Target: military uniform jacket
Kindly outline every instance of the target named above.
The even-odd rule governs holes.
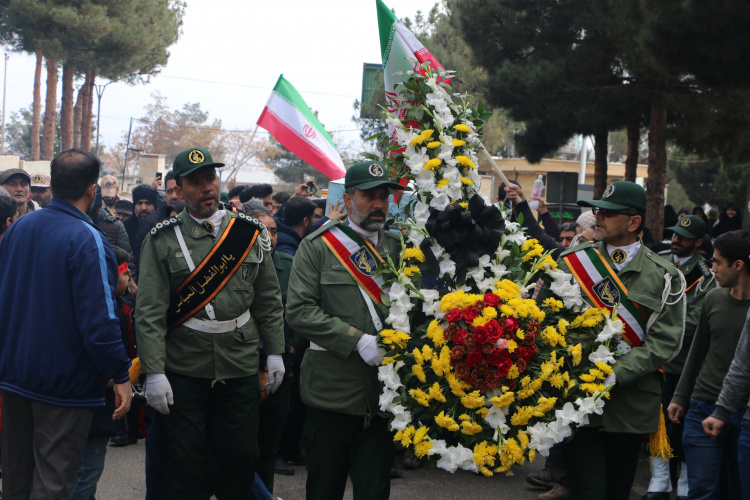
[[[616,378],[616,384],[611,391],[610,399],[606,401],[603,416],[591,415],[590,422],[592,427],[603,426],[603,431],[646,434],[657,430],[660,411],[662,375],[658,371],[667,360],[674,356],[679,348],[683,331],[684,311],[684,300],[677,300],[681,287],[681,280],[677,269],[642,244],[640,250],[633,258],[617,275],[627,289],[630,300],[640,305],[646,315],[646,320],[652,323],[645,333],[642,345],[619,357],[613,367]],[[616,269],[609,256],[604,242],[581,244],[564,252],[561,256],[592,246],[596,246],[612,268]],[[672,305],[662,304],[662,297],[665,287],[665,273],[669,278],[671,296],[667,298],[668,303],[677,301]],[[564,260],[559,260],[560,269],[569,272]],[[652,318],[654,311],[658,312],[656,318]],[[584,292],[583,297],[588,300]]]
[[[261,336],[268,354],[281,354],[284,348],[282,302],[272,256],[261,248],[260,235],[240,267],[211,302],[217,321],[233,320],[249,309],[252,317],[247,323],[233,331],[222,333],[201,332],[182,325],[167,332],[167,311],[172,293],[191,274],[174,231],[175,226],[179,227],[196,267],[214,246],[213,237],[187,213],[187,208],[175,217],[158,224],[144,240],[140,258],[141,271],[136,310],[136,320],[142,369],[144,373],[162,373],[166,370],[189,376],[219,380],[252,375],[258,372],[259,363],[258,344]],[[236,212],[227,212],[218,231],[219,238],[232,218],[238,216]],[[192,318],[209,320],[206,310],[202,308]]]
[[[326,350],[307,349],[301,367],[301,396],[304,403],[312,407],[358,416],[377,413],[380,388],[377,376],[377,368],[366,364],[354,349],[362,333],[377,335],[377,331],[357,283],[319,236],[338,223],[329,223],[303,240],[295,256],[289,285],[286,318],[293,331]],[[380,230],[376,250],[384,258],[389,254],[395,261],[401,249],[400,240],[394,235]]]
[[[685,323],[685,330],[682,345],[679,353],[675,358],[665,365],[665,372],[677,375],[681,374],[697,327],[703,303],[708,292],[716,287],[716,282],[710,266],[700,252],[696,252],[686,263],[680,266],[679,271],[686,277],[686,287],[690,289],[686,292],[687,308]],[[659,255],[670,263],[674,265],[671,251],[659,252]],[[699,279],[699,283],[694,283]]]

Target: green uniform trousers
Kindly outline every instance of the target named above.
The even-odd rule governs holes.
[[[343,498],[347,480],[347,474],[351,476],[354,500],[381,500],[388,499],[390,494],[390,471],[393,458],[393,435],[388,429],[386,420],[378,416],[372,417],[368,423],[365,418],[308,407],[304,433],[306,441],[306,466],[308,473],[306,488],[306,500],[334,500]]]
[[[635,475],[639,455],[647,436],[642,434],[604,432],[599,429],[583,427],[577,430],[571,441],[565,443],[565,459],[568,476],[570,500],[628,500]]]
[[[207,499],[206,484],[207,458],[207,433],[211,435],[212,447],[218,459],[218,473],[215,491],[217,498],[244,499],[249,497],[258,456],[257,438],[259,414],[259,384],[257,375],[218,381],[181,375],[167,371],[166,375],[173,390],[174,402],[164,420],[169,446],[165,483],[165,500],[203,500]]]
[[[258,442],[260,458],[257,472],[269,492],[273,493],[275,465],[278,454],[278,448],[289,409],[293,380],[291,365],[290,354],[283,354],[283,358],[286,371],[283,381],[275,393],[269,395],[260,406],[260,416],[258,438]]]

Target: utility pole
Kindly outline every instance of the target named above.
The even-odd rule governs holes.
[[[3,95],[2,120],[2,124],[0,127],[0,155],[4,155],[5,137],[5,126],[6,104],[6,98],[7,76],[7,64],[9,57],[7,51],[4,55],[4,72]]]
[[[128,135],[125,154],[124,163],[122,174],[121,183],[121,189],[125,188],[124,187],[124,183],[127,167],[128,153],[130,149],[129,147],[132,129],[133,119],[131,116],[130,121],[129,130]]]
[[[96,146],[96,154],[99,155],[99,146],[100,124],[100,118],[101,100],[105,89],[107,85],[113,83],[113,80],[103,85],[95,85],[98,101],[97,113],[97,117]],[[131,129],[132,127],[132,117],[131,119]]]

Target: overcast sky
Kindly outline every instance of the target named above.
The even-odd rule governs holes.
[[[101,101],[101,143],[112,146],[127,132],[130,119],[143,116],[152,93],[157,91],[166,97],[170,109],[181,108],[184,103],[199,102],[211,119],[219,118],[224,129],[252,130],[278,77],[282,73],[300,92],[310,107],[319,112],[319,117],[329,132],[340,133],[346,141],[357,139],[356,125],[351,121],[353,100],[361,98],[362,63],[381,63],[375,0],[319,0],[314,2],[298,0],[188,0],[181,38],[170,49],[171,55],[165,69],[147,85],[129,86],[123,83],[113,83],[106,88]],[[35,58],[11,52],[7,68],[7,123],[11,112],[30,105],[32,100]],[[398,17],[413,17],[417,10],[427,13],[437,0],[386,0],[386,4],[395,10]],[[94,98],[94,114],[98,104]]]

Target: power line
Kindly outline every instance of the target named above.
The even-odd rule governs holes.
[[[223,132],[252,133],[252,130],[233,130],[199,126],[195,125],[169,125],[171,126],[175,126],[179,128],[193,129],[197,129],[210,131]],[[348,132],[358,132],[362,129],[354,128],[356,129],[346,129],[342,130],[332,131],[333,133]],[[156,121],[139,118],[133,118],[134,121],[149,123],[157,123]],[[266,131],[258,131],[258,133],[263,134],[270,134]]]
[[[183,77],[160,75],[163,78],[167,78],[213,84],[233,86],[267,90],[272,90],[271,87],[227,82],[223,82]],[[359,97],[347,94],[341,94],[320,92],[299,90],[300,93],[340,97],[345,97],[357,99]]]

